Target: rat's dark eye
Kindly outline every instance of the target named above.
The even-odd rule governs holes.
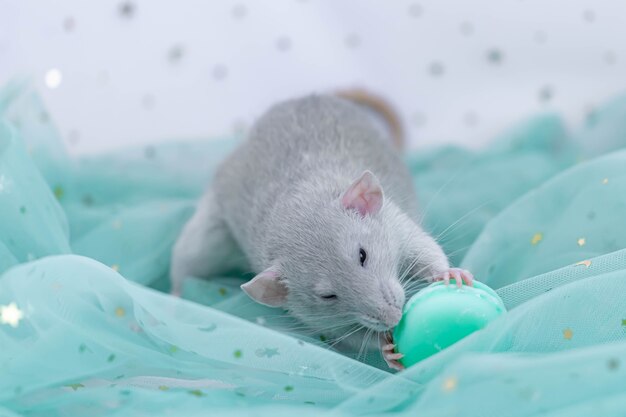
[[[363,248],[360,248],[360,262],[361,266],[364,266],[364,264],[367,258],[367,254]]]
[[[326,295],[322,295],[321,298],[327,300],[333,300],[337,298],[337,295],[333,294],[330,294]]]

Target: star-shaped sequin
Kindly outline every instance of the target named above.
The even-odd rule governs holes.
[[[591,266],[592,262],[589,260],[584,260],[575,264],[576,266],[580,266],[584,265],[587,269],[588,268]]]
[[[64,190],[62,186],[58,185],[54,187],[53,192],[57,200],[61,200],[63,198],[64,194]]]
[[[531,240],[531,244],[533,245],[537,245],[540,241],[541,242],[543,238],[543,234],[539,232],[534,234]]]
[[[187,392],[190,392],[188,393],[197,397],[202,397],[206,395],[202,391],[198,390],[192,390]]]
[[[24,318],[24,313],[17,307],[16,303],[13,302],[8,305],[0,306],[0,323],[9,325],[14,328],[18,327],[20,320]]]
[[[444,391],[452,391],[457,388],[458,383],[458,379],[455,377],[450,377],[445,380],[444,381],[442,387]]]

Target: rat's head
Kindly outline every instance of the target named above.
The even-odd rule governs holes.
[[[385,202],[382,188],[377,178],[367,170],[342,191],[338,198],[315,205],[290,207],[288,227],[276,226],[274,263],[242,287],[247,294],[260,303],[272,306],[282,306],[302,321],[317,329],[359,324],[371,329],[381,331],[393,328],[400,319],[405,297],[403,289],[398,280],[399,243],[393,232],[392,222],[386,207],[392,202]]]

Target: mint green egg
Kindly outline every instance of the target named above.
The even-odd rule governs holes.
[[[459,289],[453,281],[448,287],[442,282],[435,283],[414,295],[406,304],[403,311],[403,315],[393,334],[396,351],[405,354],[400,361],[406,368],[452,345],[472,333],[482,328],[506,311],[503,303],[499,296],[490,287],[475,281],[473,287],[464,285]]]

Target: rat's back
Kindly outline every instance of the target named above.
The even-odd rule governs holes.
[[[416,211],[415,196],[409,172],[391,142],[375,124],[372,116],[363,108],[347,100],[332,96],[323,95],[306,97],[280,103],[269,110],[254,126],[249,137],[219,168],[214,185],[214,191],[226,221],[234,236],[248,256],[253,258],[254,246],[262,243],[264,231],[263,222],[278,200],[289,194],[293,187],[303,182],[320,181],[328,185],[329,194],[345,188],[344,182],[356,178],[365,170],[370,170],[378,177],[388,197],[413,218]]]

